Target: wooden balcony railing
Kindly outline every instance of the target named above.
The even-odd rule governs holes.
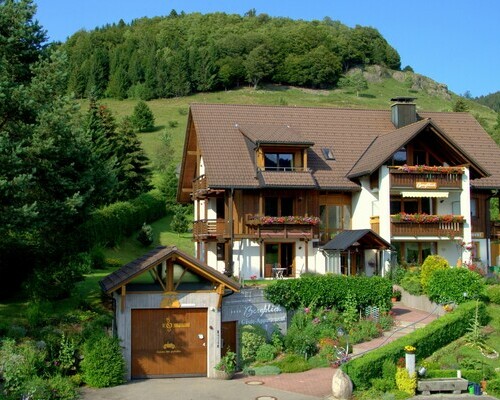
[[[391,236],[417,236],[421,237],[438,236],[447,236],[453,238],[457,236],[463,236],[463,223],[459,222],[448,222],[426,223],[398,222],[391,222]]]
[[[205,175],[201,175],[193,180],[193,192],[196,193],[200,191],[207,190],[207,180]]]
[[[204,239],[222,237],[225,232],[225,219],[205,219],[203,220],[199,220],[194,222],[193,227],[193,235],[195,239]]]
[[[427,172],[423,173],[407,173],[403,171],[391,169],[390,172],[390,183],[392,188],[416,188],[427,189],[450,188],[462,188],[462,174],[452,173],[445,174],[441,173],[431,173]]]
[[[492,223],[491,221],[490,235],[491,239],[498,240],[500,240],[500,222],[498,221],[493,221]]]
[[[454,237],[459,236],[463,236],[463,222],[444,222],[428,223],[406,222],[402,221],[394,222],[391,222],[391,237],[398,236],[410,236],[414,237],[417,236],[421,237],[442,236]],[[371,229],[378,234],[380,234],[380,220],[379,216],[371,217]]]
[[[290,216],[286,217],[264,217],[247,214],[245,218],[245,222],[249,230],[249,233],[254,234],[260,238],[274,238],[278,239],[297,238],[312,239],[318,228],[319,224],[319,218],[315,217]]]

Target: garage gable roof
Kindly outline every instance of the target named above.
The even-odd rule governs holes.
[[[219,283],[234,291],[239,291],[240,285],[232,279],[194,258],[179,250],[175,247],[170,247],[160,246],[147,253],[110,274],[104,278],[99,282],[103,291],[109,294],[130,282],[131,280],[153,268],[165,261],[174,257],[178,263],[193,271],[209,280]]]

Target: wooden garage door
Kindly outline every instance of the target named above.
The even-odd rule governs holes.
[[[132,311],[132,338],[131,342],[132,360],[132,378],[179,376],[207,376],[207,309],[137,309]]]

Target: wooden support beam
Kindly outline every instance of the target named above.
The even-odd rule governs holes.
[[[222,301],[224,292],[225,286],[224,284],[219,284],[217,287],[216,292],[218,293],[219,297],[217,308],[220,309],[222,305]]]
[[[124,284],[121,288],[121,312],[123,313],[125,308],[126,292],[126,287]]]

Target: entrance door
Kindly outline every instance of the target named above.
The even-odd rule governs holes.
[[[131,316],[131,344],[132,368],[131,372],[132,378],[149,378],[175,376],[207,376],[207,309],[134,309]]]
[[[265,277],[273,277],[273,267],[277,267],[282,268],[282,272],[283,276],[295,276],[294,257],[294,251],[295,243],[265,243]]]
[[[232,352],[237,353],[237,338],[236,334],[237,332],[236,328],[237,324],[237,321],[228,321],[226,322],[222,322],[221,329],[222,345],[222,349],[221,354],[222,356],[226,355],[228,351]]]

